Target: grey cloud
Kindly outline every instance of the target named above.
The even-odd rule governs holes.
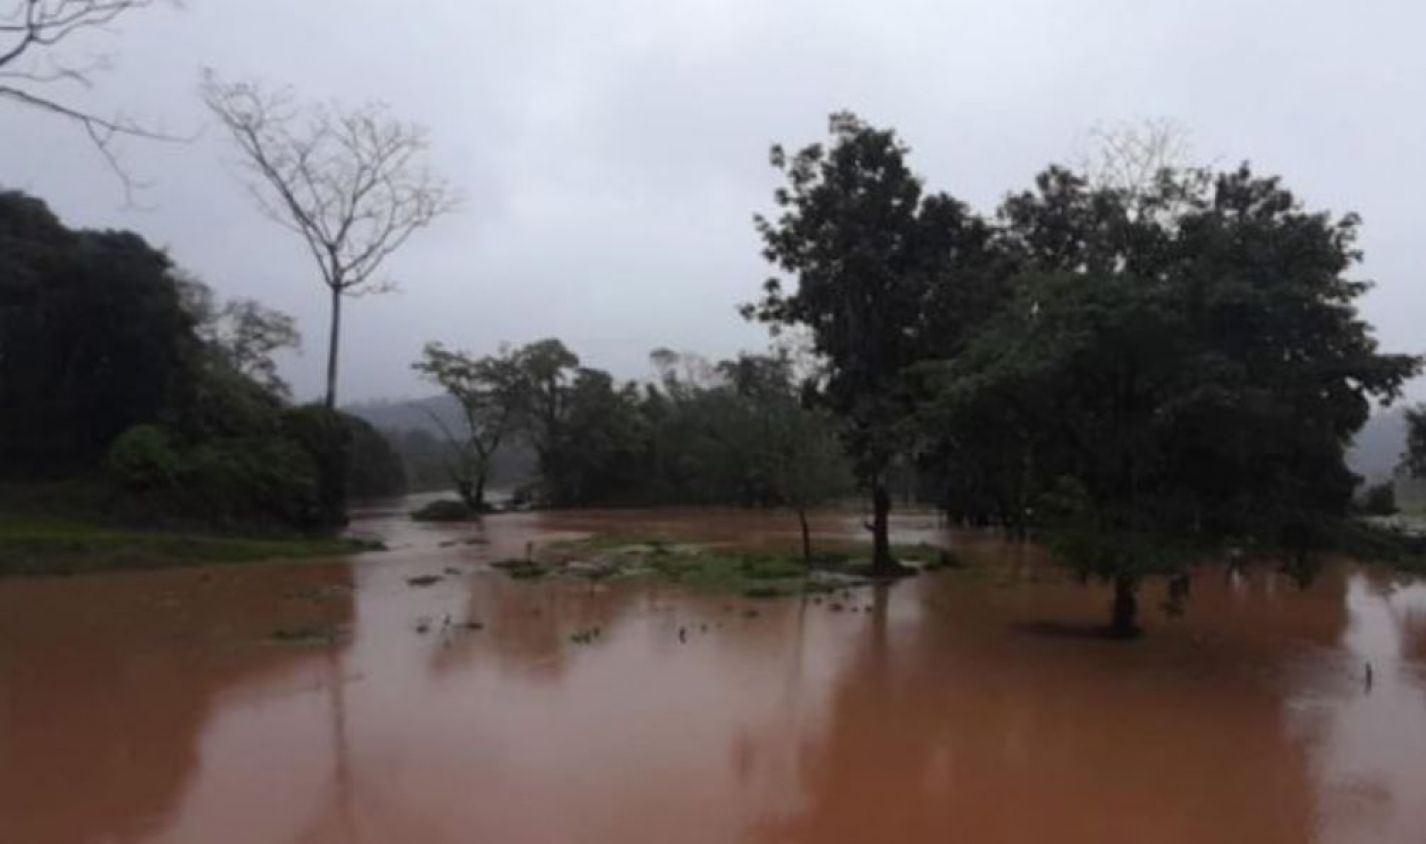
[[[434,164],[469,197],[463,211],[418,236],[389,265],[403,293],[358,301],[350,310],[342,390],[346,399],[424,393],[407,366],[425,340],[437,338],[478,351],[549,335],[561,336],[590,362],[629,377],[644,375],[647,350],[663,345],[721,355],[765,343],[761,329],[741,323],[733,310],[767,274],[750,221],[776,183],[765,157],[769,142],[803,143],[820,137],[827,112],[846,107],[903,132],[927,181],[986,210],[1052,160],[1070,159],[1089,126],[1140,116],[1168,116],[1190,128],[1198,157],[1279,172],[1313,205],[1365,216],[1366,275],[1380,282],[1364,306],[1387,347],[1408,352],[1426,349],[1415,327],[1426,298],[1417,285],[1426,267],[1413,188],[1426,178],[1426,55],[1416,42],[1426,27],[1426,8],[1414,2],[1058,2],[714,2],[355,2],[344,0],[190,0],[185,11],[148,10],[84,47],[114,49],[117,67],[101,79],[91,101],[183,131],[205,124],[194,93],[200,67],[294,85],[305,98],[386,99],[400,115],[432,127]],[[254,296],[299,316],[311,351],[285,366],[300,395],[314,395],[320,382],[324,300],[298,243],[255,212],[221,138],[214,130],[187,146],[128,144],[128,166],[154,183],[143,197],[152,210],[123,209],[121,192],[73,127],[8,107],[0,111],[0,181],[47,198],[71,224],[134,227],[228,295]]]

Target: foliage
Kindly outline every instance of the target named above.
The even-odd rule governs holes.
[[[1407,448],[1402,456],[1405,467],[1412,477],[1426,477],[1426,405],[1418,405],[1406,409],[1407,431]]]
[[[1274,179],[1256,177],[1245,167],[1224,174],[1163,173],[1151,189],[1092,188],[1079,176],[1053,167],[1038,179],[1037,190],[1010,197],[1002,211],[1013,267],[1010,304],[980,329],[963,355],[945,364],[927,419],[954,471],[986,481],[985,496],[1034,509],[1076,571],[1116,583],[1116,623],[1122,633],[1133,627],[1133,591],[1149,574],[1176,574],[1212,547],[1230,541],[1282,552],[1301,571],[1309,551],[1327,542],[1321,527],[1346,510],[1356,478],[1343,465],[1345,444],[1367,418],[1370,399],[1392,400],[1420,364],[1414,357],[1382,354],[1352,304],[1368,287],[1343,275],[1356,261],[1356,217],[1309,213]]]
[[[16,193],[0,193],[0,478],[66,477],[96,465],[113,439],[132,425],[155,421],[173,402],[189,377],[198,348],[190,316],[183,310],[169,259],[133,233],[67,230],[41,201]]]
[[[364,449],[362,471],[399,473],[399,465],[376,433],[322,412],[288,408],[271,353],[297,341],[292,319],[248,301],[219,304],[206,286],[176,270],[166,256],[132,233],[75,231],[65,228],[41,202],[18,194],[0,194],[0,475],[12,479],[105,477],[116,495],[110,510],[144,524],[311,529],[341,521],[347,447],[353,426]]]
[[[403,460],[386,435],[361,418],[344,412],[341,417],[347,428],[350,446],[346,469],[346,490],[354,498],[369,498],[390,497],[403,494],[408,487]]]
[[[346,539],[321,538],[313,539],[235,537],[183,532],[138,531],[69,520],[7,519],[0,519],[0,576],[72,574],[95,571],[165,568],[209,564],[235,563],[282,558],[333,558],[380,548],[372,543]]]
[[[346,523],[347,481],[352,435],[352,430],[343,414],[329,409],[324,405],[310,404],[286,410],[281,420],[283,436],[296,444],[312,466],[311,478],[315,493],[315,524],[323,526],[340,525]]]
[[[531,391],[526,370],[513,352],[506,348],[496,355],[475,358],[468,353],[448,350],[439,343],[427,343],[421,359],[412,368],[440,386],[456,400],[463,414],[464,432],[451,432],[437,416],[431,416],[447,436],[452,452],[447,469],[462,499],[472,511],[486,511],[485,490],[497,452],[527,414]]]
[[[175,451],[166,432],[161,427],[145,424],[135,426],[120,435],[110,447],[106,460],[106,469],[119,485],[127,489],[145,491],[171,488],[176,482],[181,469],[181,458]]]
[[[1360,510],[1367,515],[1388,516],[1395,514],[1397,509],[1393,484],[1389,481],[1370,486],[1364,491]]]
[[[178,284],[185,309],[195,320],[197,333],[211,353],[220,359],[223,366],[256,383],[266,391],[285,399],[290,398],[290,387],[278,376],[273,354],[281,350],[301,348],[301,337],[294,318],[287,314],[268,308],[253,300],[239,299],[219,304],[210,289],[194,277],[179,277]]]
[[[907,370],[929,356],[955,354],[967,325],[994,299],[987,272],[992,256],[990,227],[961,203],[946,194],[927,194],[905,163],[908,150],[892,131],[873,128],[848,113],[831,116],[831,145],[813,144],[790,156],[780,147],[773,147],[771,160],[788,182],[774,194],[780,213],[775,219],[757,217],[767,259],[796,279],[796,290],[788,293],[778,278],[767,281],[761,301],[744,307],[745,315],[778,326],[803,326],[810,330],[814,350],[827,365],[819,396],[845,423],[846,440],[861,483],[873,493],[875,565],[881,572],[893,571],[887,520],[890,502],[886,479],[895,460],[909,449],[907,420],[913,413],[915,393]]]

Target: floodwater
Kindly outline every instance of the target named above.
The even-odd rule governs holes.
[[[1147,637],[1127,644],[1086,635],[1106,617],[1106,593],[1064,581],[1033,548],[960,533],[948,539],[983,568],[935,573],[830,601],[728,599],[645,581],[512,580],[483,564],[537,544],[609,527],[686,538],[773,544],[793,541],[794,522],[787,515],[702,511],[497,515],[479,526],[413,525],[395,506],[362,512],[355,529],[385,535],[393,550],[342,561],[0,581],[0,842],[945,842],[1401,842],[1426,841],[1426,586],[1346,564],[1334,565],[1305,592],[1271,573],[1202,573],[1184,617],[1167,618],[1152,592],[1143,601]],[[933,517],[900,517],[898,541],[948,540]],[[854,535],[856,517],[827,515],[815,521],[819,538]],[[273,632],[336,629],[332,639],[277,641]],[[443,579],[422,589],[405,579],[429,573]]]

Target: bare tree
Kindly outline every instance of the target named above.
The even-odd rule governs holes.
[[[1189,147],[1187,130],[1178,122],[1167,118],[1146,118],[1139,121],[1097,126],[1090,130],[1089,137],[1095,149],[1085,157],[1083,168],[1095,186],[1127,191],[1137,194],[1152,188],[1164,170],[1178,170],[1187,166]]]
[[[390,291],[393,285],[375,277],[382,263],[417,230],[453,209],[459,200],[445,181],[433,176],[423,163],[428,140],[425,128],[391,118],[385,105],[372,103],[353,109],[296,103],[290,89],[269,90],[250,82],[224,83],[210,71],[206,74],[202,92],[207,106],[231,133],[253,177],[249,187],[264,214],[300,236],[317,263],[332,300],[325,401],[329,410],[335,406],[342,297]]]
[[[125,136],[164,140],[179,140],[143,126],[124,115],[104,116],[51,95],[54,86],[66,83],[85,88],[91,87],[93,73],[107,66],[107,57],[101,56],[77,64],[62,57],[60,46],[83,32],[103,28],[129,12],[154,5],[159,0],[9,0],[0,0],[0,98],[66,119],[80,125],[116,175],[123,181],[126,194],[131,199],[134,183],[114,153],[114,141]]]

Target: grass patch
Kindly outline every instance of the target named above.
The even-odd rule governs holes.
[[[492,564],[515,577],[536,577],[551,573],[572,575],[597,580],[619,576],[652,576],[682,584],[692,589],[740,595],[749,598],[772,598],[801,594],[822,594],[864,584],[871,550],[862,543],[819,549],[809,564],[792,548],[785,552],[737,550],[718,543],[713,545],[670,541],[667,537],[618,532],[549,544],[538,549],[533,560],[518,559]],[[962,564],[950,550],[927,543],[893,545],[894,556],[922,570],[957,567]]]
[[[321,625],[304,625],[288,628],[281,628],[272,632],[270,639],[277,642],[307,644],[328,644],[337,640],[339,633],[338,629],[334,627]]]
[[[221,536],[199,533],[133,530],[68,521],[0,518],[0,576],[74,574],[104,571],[167,568],[206,564],[226,564],[286,558],[320,558],[342,556],[381,548],[380,543],[342,538],[290,538]]]
[[[751,598],[773,598],[828,590],[836,587],[827,578],[835,577],[845,584],[847,576],[833,571],[845,563],[847,558],[841,556],[820,558],[810,569],[800,557],[767,553],[738,552],[692,546],[683,546],[671,549],[651,549],[642,559],[642,564],[658,576],[699,590],[732,593]],[[627,545],[620,553],[628,555]]]
[[[532,560],[522,559],[509,559],[491,563],[492,566],[503,571],[513,579],[534,579],[542,577],[549,573],[550,567]]]

